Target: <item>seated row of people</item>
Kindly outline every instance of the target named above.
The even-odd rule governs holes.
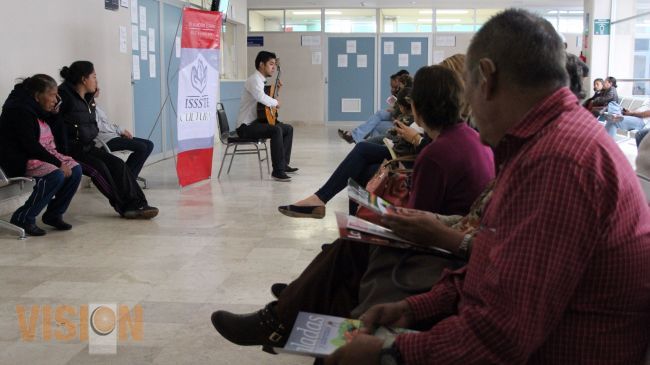
[[[24,229],[29,236],[41,236],[47,233],[36,224],[36,218],[43,209],[47,208],[42,218],[43,223],[60,230],[69,230],[72,226],[63,220],[63,216],[77,190],[82,173],[90,177],[101,193],[105,195],[118,214],[127,219],[149,219],[158,215],[158,209],[148,205],[145,195],[136,181],[136,177],[153,147],[150,141],[133,140],[131,133],[107,125],[105,114],[101,115],[100,121],[107,144],[115,149],[141,149],[133,143],[145,145],[145,152],[138,154],[126,162],[96,145],[96,139],[100,134],[94,97],[98,90],[96,73],[92,63],[87,61],[78,61],[62,68],[60,74],[64,81],[60,86],[50,75],[36,74],[17,83],[4,104],[0,118],[0,166],[9,177],[22,176],[34,177],[35,183],[34,190],[24,205],[17,209],[11,217],[11,223]],[[119,136],[112,132],[121,132]]]
[[[433,140],[419,153],[414,169],[414,181],[426,175],[432,184],[413,184],[408,205],[432,212],[415,214],[411,211],[390,212],[384,223],[412,241],[448,249],[467,262],[457,270],[458,262],[435,256],[407,265],[432,283],[430,290],[411,295],[396,286],[390,275],[404,253],[340,239],[325,247],[297,279],[273,292],[278,298],[256,312],[240,315],[224,311],[213,312],[212,324],[223,337],[238,345],[263,347],[267,352],[284,345],[299,310],[361,319],[364,326],[349,342],[324,360],[324,364],[357,364],[548,363],[576,363],[641,364],[650,340],[650,291],[646,286],[650,271],[650,211],[633,170],[617,146],[582,106],[567,86],[566,55],[560,38],[548,20],[523,10],[507,10],[492,17],[472,38],[464,68],[464,95],[471,108],[478,135],[459,120],[461,82],[450,70],[439,66],[421,68],[415,76],[411,99],[414,118]],[[414,329],[421,332],[402,333],[383,341],[371,333],[381,325]],[[437,196],[425,206],[417,201]],[[462,219],[444,214],[466,215]],[[493,150],[480,145],[479,139]]]

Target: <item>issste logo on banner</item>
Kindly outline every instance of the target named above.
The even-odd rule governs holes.
[[[185,72],[190,71],[189,80],[192,88],[187,91],[196,91],[196,95],[186,95],[184,99],[184,106],[185,112],[179,113],[179,118],[181,122],[185,122],[208,121],[210,117],[210,106],[209,95],[205,92],[210,75],[208,64],[204,57],[200,53],[192,64],[191,68],[187,68]]]

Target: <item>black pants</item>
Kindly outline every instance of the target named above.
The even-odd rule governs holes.
[[[126,211],[136,209],[148,204],[147,203],[145,196],[131,171],[121,159],[102,149],[93,146],[84,148],[79,147],[73,148],[71,155],[76,160],[82,165],[84,175],[89,176],[102,194],[107,197],[111,205],[118,213],[122,214]]]
[[[107,142],[107,146],[113,151],[121,151],[123,150],[132,151],[127,160],[126,164],[129,168],[134,176],[138,177],[143,166],[155,146],[152,141],[145,139],[134,137],[130,139],[122,137],[116,137]]]
[[[292,328],[299,311],[304,311],[345,317],[349,317],[352,310],[358,305],[359,298],[359,284],[368,266],[368,258],[369,254],[368,245],[339,239],[331,244],[324,245],[322,250],[307,267],[296,280],[292,282],[282,291],[275,308],[280,322],[288,328]]]
[[[270,140],[272,167],[275,173],[283,173],[290,162],[293,136],[293,126],[277,121],[273,127],[267,123],[256,120],[248,124],[242,124],[237,130],[238,137],[250,139],[269,138]]]

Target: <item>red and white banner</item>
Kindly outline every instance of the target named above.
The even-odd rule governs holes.
[[[180,185],[185,186],[211,177],[212,169],[213,148],[216,123],[216,105],[219,100],[220,38],[222,23],[222,14],[218,12],[207,11],[185,8],[183,12],[181,47],[181,57],[178,80],[177,125],[178,153],[176,169]]]

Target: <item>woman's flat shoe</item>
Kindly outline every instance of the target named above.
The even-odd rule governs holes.
[[[320,219],[324,218],[325,214],[325,206],[303,206],[289,205],[287,206],[282,206],[278,207],[278,211],[283,214],[290,217],[301,218],[313,218]]]

